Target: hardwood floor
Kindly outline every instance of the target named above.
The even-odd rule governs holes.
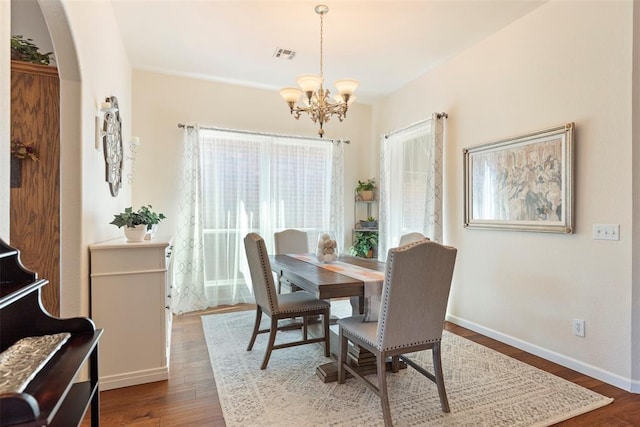
[[[225,307],[174,317],[169,380],[101,392],[101,426],[159,426],[163,427],[184,426],[225,426],[202,328],[200,316],[206,314],[251,309],[252,305]],[[640,426],[640,395],[627,392],[599,381],[453,324],[446,323],[447,330],[602,394],[615,399],[613,403],[605,407],[560,423],[556,426],[615,426],[619,427]],[[90,426],[88,415],[81,426]]]

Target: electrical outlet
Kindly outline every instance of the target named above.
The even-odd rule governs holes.
[[[573,328],[573,334],[580,337],[585,337],[585,321],[580,319],[573,319],[573,324],[572,322]]]
[[[613,240],[618,241],[620,236],[619,235],[619,224],[593,224],[593,240]]]

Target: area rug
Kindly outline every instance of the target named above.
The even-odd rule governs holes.
[[[221,406],[227,427],[244,426],[383,426],[380,398],[355,379],[348,379],[345,384],[323,383],[315,374],[317,366],[329,362],[319,344],[299,346],[273,351],[267,370],[260,370],[268,333],[259,335],[252,351],[246,351],[255,315],[253,311],[238,312],[203,316],[202,321]],[[443,336],[442,357],[445,381],[451,412],[441,412],[436,385],[411,368],[387,376],[392,418],[395,426],[547,426],[609,404],[613,400],[446,331]],[[432,366],[430,350],[410,355],[429,370]],[[299,339],[300,331],[278,332],[277,343]]]

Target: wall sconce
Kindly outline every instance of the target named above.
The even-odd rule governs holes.
[[[106,98],[105,102],[102,102],[100,111],[103,113],[114,113],[118,111],[118,108],[111,103],[110,98]]]
[[[104,115],[104,121],[101,115],[95,115],[95,149],[100,151],[100,147],[103,141],[103,136],[110,134],[106,121],[107,114],[113,114],[118,112],[117,102],[115,105],[111,102],[110,97],[106,97],[104,102],[102,102],[98,111]]]

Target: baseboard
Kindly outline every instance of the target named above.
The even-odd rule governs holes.
[[[169,376],[169,370],[167,366],[163,368],[159,368],[129,372],[121,374],[105,376],[101,376],[99,382],[100,391],[103,391],[130,386],[135,385],[158,381],[167,380]]]
[[[634,393],[640,393],[640,381],[633,381],[629,378],[625,378],[621,376],[594,366],[527,342],[502,333],[497,331],[452,315],[447,315],[446,320],[450,322],[504,343],[537,356],[558,364],[627,391]]]

